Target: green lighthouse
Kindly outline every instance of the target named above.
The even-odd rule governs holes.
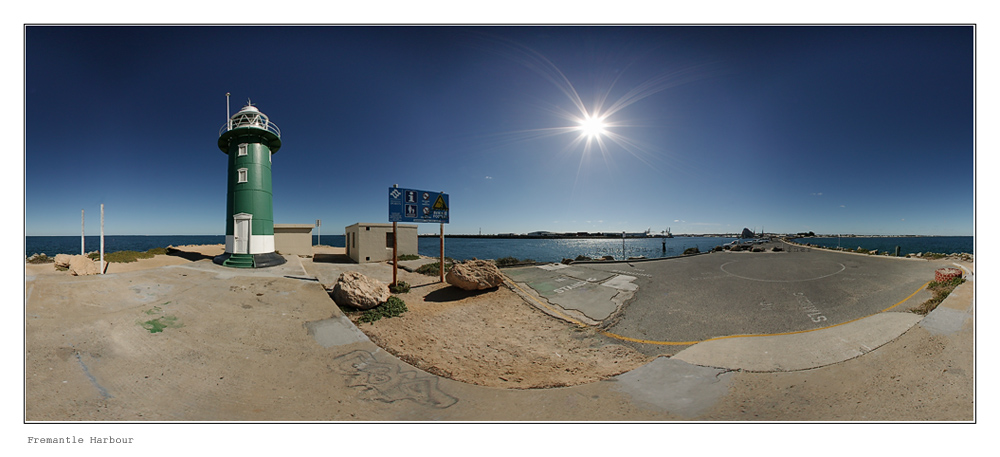
[[[274,250],[274,229],[272,201],[271,156],[281,147],[280,130],[265,115],[248,101],[248,104],[229,118],[219,131],[218,147],[228,155],[228,169],[226,235],[225,253],[215,258],[215,263],[231,267],[244,268],[260,268],[283,264],[286,260]]]

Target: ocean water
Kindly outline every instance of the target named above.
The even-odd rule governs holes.
[[[800,238],[795,241],[801,244],[810,244],[828,247],[842,247],[852,249],[860,247],[870,250],[876,249],[882,252],[895,253],[895,247],[899,246],[902,255],[926,252],[943,253],[965,253],[974,254],[974,236],[935,236],[933,237],[819,237]]]
[[[559,262],[565,258],[575,259],[579,255],[596,258],[609,255],[619,260],[629,257],[657,258],[679,256],[688,248],[696,247],[702,252],[710,250],[716,246],[730,242],[735,238],[701,237],[676,237],[674,238],[627,238],[624,241],[620,238],[580,239],[499,239],[477,238],[445,238],[445,256],[458,260],[467,260],[472,258],[489,259],[512,257],[523,260],[529,259],[540,262]],[[418,251],[421,255],[436,257],[440,256],[439,237],[421,237],[418,242]]]
[[[445,238],[445,255],[457,260],[480,259],[495,259],[505,257],[534,260],[540,262],[558,262],[565,258],[575,258],[580,255],[596,258],[609,255],[617,259],[642,256],[649,258],[671,257],[681,255],[686,248],[696,247],[703,252],[729,242],[735,238],[709,237],[677,237],[673,238],[626,238],[623,243],[621,238],[581,239],[519,239]],[[820,238],[798,238],[799,243],[837,247],[876,249],[893,253],[896,246],[900,246],[902,254],[922,252],[961,252],[974,253],[974,237],[884,237]],[[225,235],[190,235],[156,236],[116,235],[105,237],[105,252],[128,250],[143,251],[159,247],[206,244],[225,244]],[[25,241],[25,256],[43,252],[49,256],[80,253],[80,236],[26,236]],[[439,257],[439,237],[419,237],[418,251],[422,256]],[[345,247],[345,235],[322,235],[322,245]],[[86,236],[85,252],[97,251],[100,247],[99,236]],[[320,241],[313,235],[313,243]]]

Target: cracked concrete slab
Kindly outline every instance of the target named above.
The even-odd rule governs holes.
[[[546,293],[538,292],[552,303],[556,304],[565,309],[577,310],[593,320],[600,321],[611,315],[617,309],[618,304],[614,299],[618,293],[618,289],[607,287],[597,284],[584,281],[571,280],[564,282],[563,290],[557,289]],[[533,289],[536,286],[532,284]]]
[[[654,408],[689,418],[696,417],[706,412],[714,406],[718,400],[728,392],[728,386],[732,373],[721,369],[698,366],[671,358],[660,357],[650,363],[632,371],[615,377],[612,389],[627,393],[636,402],[648,405]]]

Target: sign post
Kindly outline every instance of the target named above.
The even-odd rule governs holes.
[[[441,282],[444,282],[444,225],[442,222],[441,227],[441,261],[440,265],[441,265],[440,271],[441,275]]]
[[[317,218],[316,222],[317,234],[317,246],[321,246],[321,234],[320,230],[321,224],[321,220]]]
[[[394,251],[393,255],[394,273],[394,284],[396,280],[396,264],[398,260],[396,250],[396,222],[440,223],[440,250],[441,254],[440,263],[440,280],[444,283],[444,224],[449,223],[450,213],[449,196],[443,192],[433,192],[410,189],[400,189],[396,184],[388,189],[389,205],[389,221],[394,223]]]

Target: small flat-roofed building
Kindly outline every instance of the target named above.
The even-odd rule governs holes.
[[[275,251],[283,255],[287,255],[312,256],[312,243],[311,234],[314,224],[274,224]]]
[[[358,223],[345,228],[346,254],[357,263],[379,262],[391,260],[393,252],[393,231],[391,223]],[[398,241],[397,246],[397,255],[418,255],[417,229],[416,225],[397,224]]]

